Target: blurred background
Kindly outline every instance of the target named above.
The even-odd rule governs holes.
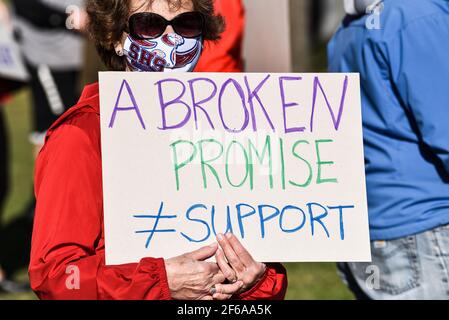
[[[327,64],[326,57],[326,44],[337,28],[344,15],[343,1],[337,0],[245,0],[246,18],[246,26],[243,47],[244,67],[247,72],[325,72]],[[5,154],[9,164],[9,186],[1,218],[0,245],[0,281],[6,279],[5,284],[0,290],[0,299],[37,299],[28,286],[27,268],[34,202],[33,187],[33,165],[38,137],[32,136],[35,124],[32,111],[33,102],[32,87],[26,86],[12,93],[3,103],[4,118],[9,150]],[[287,264],[289,283],[287,299],[353,299],[352,295],[338,277],[335,264],[321,263]],[[97,81],[97,72],[103,68],[92,45],[81,36],[83,49],[79,77],[61,77],[59,81],[76,82],[67,84],[73,86],[78,93],[85,84]],[[45,70],[35,68],[42,78]],[[9,6],[14,0],[4,1]],[[29,0],[17,0],[18,3]],[[270,44],[265,43],[268,39]]]

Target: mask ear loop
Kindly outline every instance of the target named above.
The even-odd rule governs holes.
[[[124,55],[123,50],[119,49],[118,50],[117,48],[116,53],[119,57],[123,57]]]
[[[203,36],[202,35],[200,36],[201,42],[201,53],[204,51],[205,47],[205,40]]]
[[[114,44],[114,49],[117,55],[117,56],[122,57],[124,56],[124,48],[122,43],[128,38],[130,34],[128,30],[128,27],[125,27],[122,36],[122,42],[119,42],[119,41]]]

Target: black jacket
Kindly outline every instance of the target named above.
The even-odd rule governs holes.
[[[26,20],[37,28],[44,29],[59,29],[66,30],[66,24],[67,14],[65,11],[59,10],[47,5],[39,0],[15,0],[11,1],[15,15],[22,18]]]

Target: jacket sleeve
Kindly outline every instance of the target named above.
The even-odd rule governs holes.
[[[31,286],[40,299],[152,299],[171,299],[165,268],[164,260],[152,258],[141,259],[140,263],[114,266],[105,266],[103,231],[103,210],[101,176],[101,164],[99,148],[94,148],[90,133],[75,124],[63,124],[55,130],[49,138],[36,163],[35,182],[35,190],[37,202],[33,233],[31,258],[29,272]],[[92,119],[97,115],[87,115]]]
[[[214,0],[215,12],[223,16],[226,24],[226,28],[220,40],[216,42],[206,41],[204,46],[204,50],[195,71],[198,72],[242,72],[243,68],[242,53],[243,38],[245,23],[245,12],[242,0]]]
[[[262,279],[252,288],[248,291],[239,295],[233,297],[238,300],[283,300],[285,297],[288,284],[287,277],[287,273],[285,268],[280,264],[268,264],[267,269]]]
[[[449,173],[449,132],[447,128],[449,121],[449,87],[448,83],[449,75],[449,61],[448,57],[449,47],[449,18],[440,16],[432,16],[413,21],[388,42],[388,56],[395,85],[404,106],[409,111],[416,126],[420,138],[433,154],[437,156],[444,166],[445,170]]]

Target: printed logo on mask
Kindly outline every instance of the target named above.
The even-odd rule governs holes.
[[[175,33],[170,33],[155,39],[147,40],[138,40],[128,36],[125,45],[125,54],[128,66],[130,70],[135,71],[164,72],[186,72],[193,71],[200,57],[202,49],[202,39],[198,38],[190,39],[184,38]]]

